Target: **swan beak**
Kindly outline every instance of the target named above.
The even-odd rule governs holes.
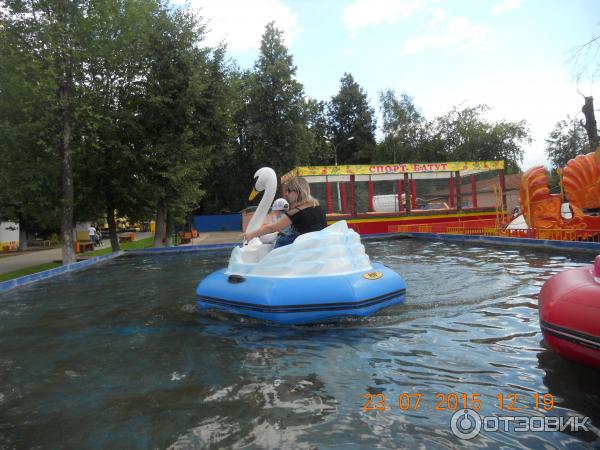
[[[258,194],[258,191],[257,190],[253,188],[253,189],[249,197],[249,199],[250,201],[254,199]]]

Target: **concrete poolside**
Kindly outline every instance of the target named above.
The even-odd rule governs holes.
[[[0,274],[7,273],[26,268],[62,260],[61,247],[51,249],[29,250],[25,253],[17,252],[3,255],[0,258]],[[242,237],[242,232],[233,232],[216,232],[202,233],[188,244],[182,245],[217,244],[241,242]],[[136,233],[136,241],[150,237],[152,233]],[[103,239],[103,247],[98,247],[95,249],[107,248],[111,247],[109,239]]]

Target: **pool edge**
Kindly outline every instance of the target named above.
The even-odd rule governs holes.
[[[504,245],[508,244],[515,247],[523,247],[549,251],[571,251],[600,254],[600,243],[544,240],[520,238],[462,235],[410,232],[403,233],[387,233],[361,236],[361,240],[390,240],[410,238],[459,242],[467,242],[492,245]],[[21,286],[48,279],[73,271],[82,270],[98,263],[125,255],[139,256],[143,255],[185,253],[199,252],[203,251],[232,249],[240,243],[208,244],[203,244],[121,251],[95,257],[89,259],[5,281],[0,283],[0,294]]]
[[[0,294],[18,287],[45,280],[71,272],[85,269],[95,264],[119,257],[125,253],[120,251],[90,258],[85,260],[61,266],[12,279],[0,283]]]

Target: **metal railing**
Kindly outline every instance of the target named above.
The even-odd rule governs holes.
[[[581,229],[510,229],[488,226],[474,226],[467,223],[462,224],[452,223],[424,224],[407,225],[392,225],[388,227],[388,232],[409,233],[428,233],[462,235],[474,235],[498,237],[525,238],[545,240],[574,241],[583,241],[600,243],[600,230]]]

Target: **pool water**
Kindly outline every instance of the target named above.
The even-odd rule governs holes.
[[[600,446],[600,387],[598,370],[560,359],[544,344],[538,322],[537,299],[542,283],[556,272],[591,263],[591,255],[561,256],[546,253],[413,240],[365,242],[368,255],[400,272],[407,284],[406,303],[370,318],[325,325],[285,327],[239,318],[199,315],[195,310],[194,289],[201,278],[227,263],[229,251],[175,255],[122,257],[89,269],[0,294],[0,448],[182,449],[191,448],[448,448],[465,446],[499,448],[588,448]],[[456,408],[478,407],[480,416],[557,417],[589,417],[584,430],[547,431],[483,430],[471,440],[461,440],[451,432],[450,422]],[[522,408],[507,412],[509,406]]]

